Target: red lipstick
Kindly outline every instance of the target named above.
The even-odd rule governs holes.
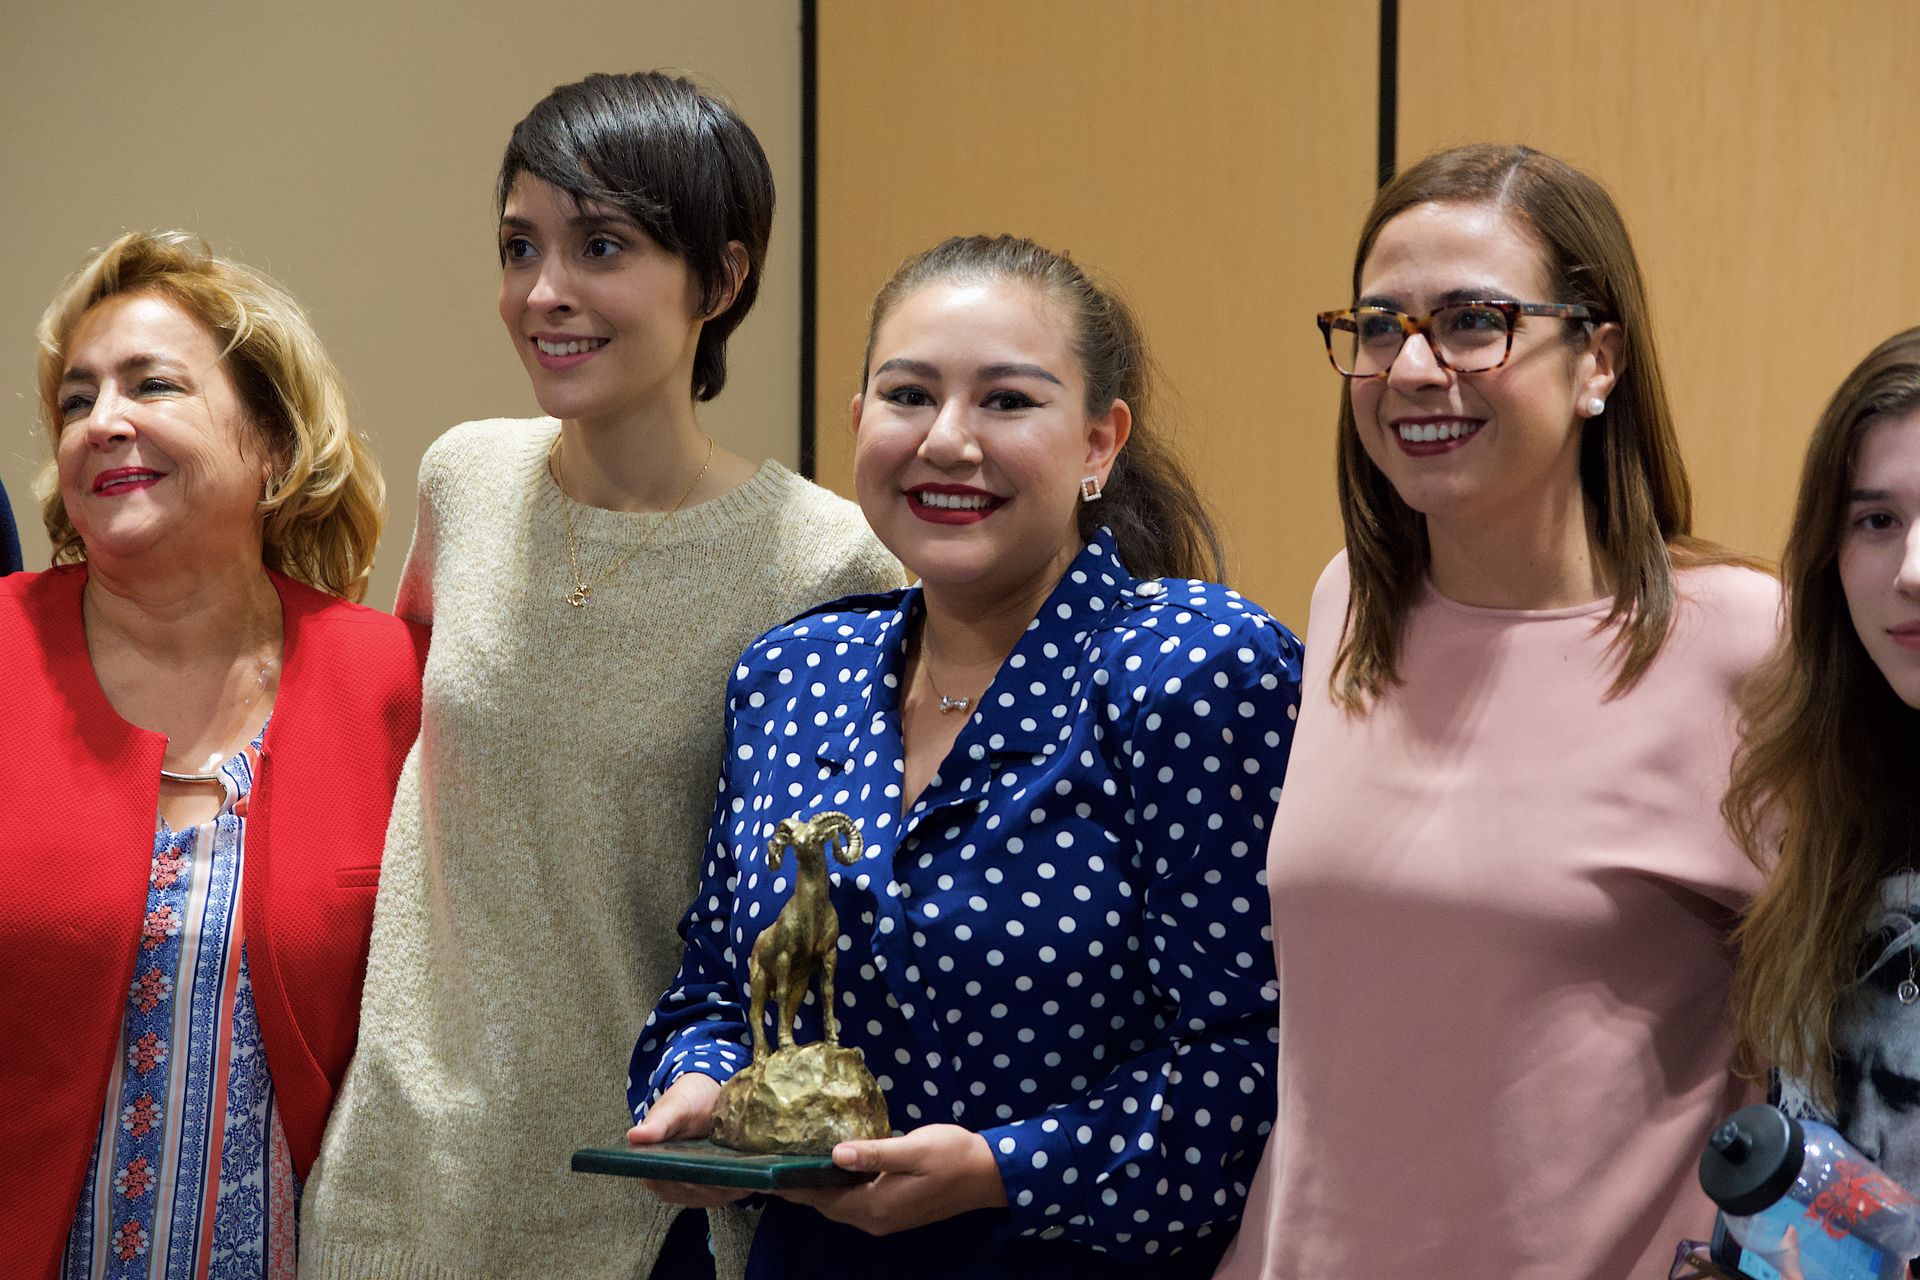
[[[954,525],[973,524],[985,519],[1004,504],[1006,500],[978,487],[949,483],[929,483],[915,486],[904,493],[910,510],[916,517],[931,523]]]
[[[164,473],[141,467],[120,467],[106,470],[98,474],[92,484],[91,493],[102,496],[119,496],[147,488],[164,478]]]

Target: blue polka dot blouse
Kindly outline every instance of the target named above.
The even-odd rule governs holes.
[[[1067,1240],[1145,1262],[1212,1235],[1218,1244],[1240,1213],[1274,1109],[1277,997],[1264,875],[1267,828],[1281,788],[1298,702],[1301,650],[1294,636],[1257,606],[1215,583],[1131,578],[1105,529],[1079,554],[999,672],[928,787],[903,817],[899,698],[904,643],[919,591],[838,600],[765,634],[744,653],[729,685],[727,748],[701,890],[682,924],[683,966],[638,1039],[628,1084],[635,1115],[685,1071],[725,1080],[751,1060],[746,968],[753,942],[790,897],[792,861],[770,870],[766,842],[780,819],[838,809],[858,820],[866,845],[856,865],[828,864],[842,934],[836,979],[842,1042],[861,1048],[900,1130],[947,1121],[982,1133],[999,1163],[1013,1234]],[[817,992],[809,992],[798,1019],[802,1043],[822,1037]]]

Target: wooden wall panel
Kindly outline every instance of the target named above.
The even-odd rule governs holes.
[[[1543,0],[1421,0],[1402,6],[1399,135],[1402,166],[1439,147],[1470,141],[1521,141],[1559,155],[1605,181],[1621,205],[1650,282],[1657,334],[1696,490],[1699,531],[1769,557],[1781,551],[1804,445],[1820,408],[1849,368],[1881,339],[1920,320],[1920,167],[1913,163],[1920,140],[1920,6],[1905,0],[1829,0],[1817,5],[1778,0],[1617,0],[1602,8]]]
[[[819,7],[819,288],[817,298],[818,473],[823,482],[851,493],[847,405],[858,384],[866,311],[873,294],[902,258],[954,233],[1011,231],[1069,251],[1119,283],[1141,314],[1164,372],[1180,444],[1229,534],[1234,583],[1295,627],[1303,627],[1312,582],[1341,541],[1331,474],[1338,378],[1328,367],[1311,314],[1346,301],[1350,245],[1371,195],[1375,161],[1377,6],[1240,0],[1171,5],[1158,0],[830,0]]]

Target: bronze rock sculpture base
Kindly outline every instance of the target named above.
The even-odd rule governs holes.
[[[742,1151],[826,1154],[840,1141],[889,1137],[892,1133],[885,1099],[858,1049],[821,1042],[781,1049],[740,1071],[724,1085],[716,1105],[711,1139],[720,1145]]]

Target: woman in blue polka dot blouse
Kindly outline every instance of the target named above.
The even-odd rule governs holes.
[[[863,389],[853,402],[856,491],[875,532],[921,582],[907,591],[837,600],[766,634],[745,652],[730,683],[727,750],[701,892],[683,923],[684,963],[636,1045],[629,1081],[637,1144],[706,1134],[720,1083],[751,1061],[747,958],[793,888],[768,862],[767,840],[781,819],[840,809],[860,823],[864,856],[829,873],[843,936],[835,983],[842,1041],[860,1048],[886,1094],[898,1137],[839,1145],[835,1161],[879,1176],[854,1188],[789,1192],[768,1204],[749,1259],[748,1276],[1206,1276],[1237,1222],[1273,1111],[1276,995],[1262,863],[1297,711],[1300,645],[1260,608],[1218,584],[1219,545],[1182,471],[1146,423],[1145,352],[1131,315],[1069,260],[1020,239],[952,239],[906,262],[875,301]],[[723,1189],[653,1184],[668,1199],[709,1206],[733,1197]],[[798,1018],[801,1041],[822,1036],[821,1010],[810,992]]]

